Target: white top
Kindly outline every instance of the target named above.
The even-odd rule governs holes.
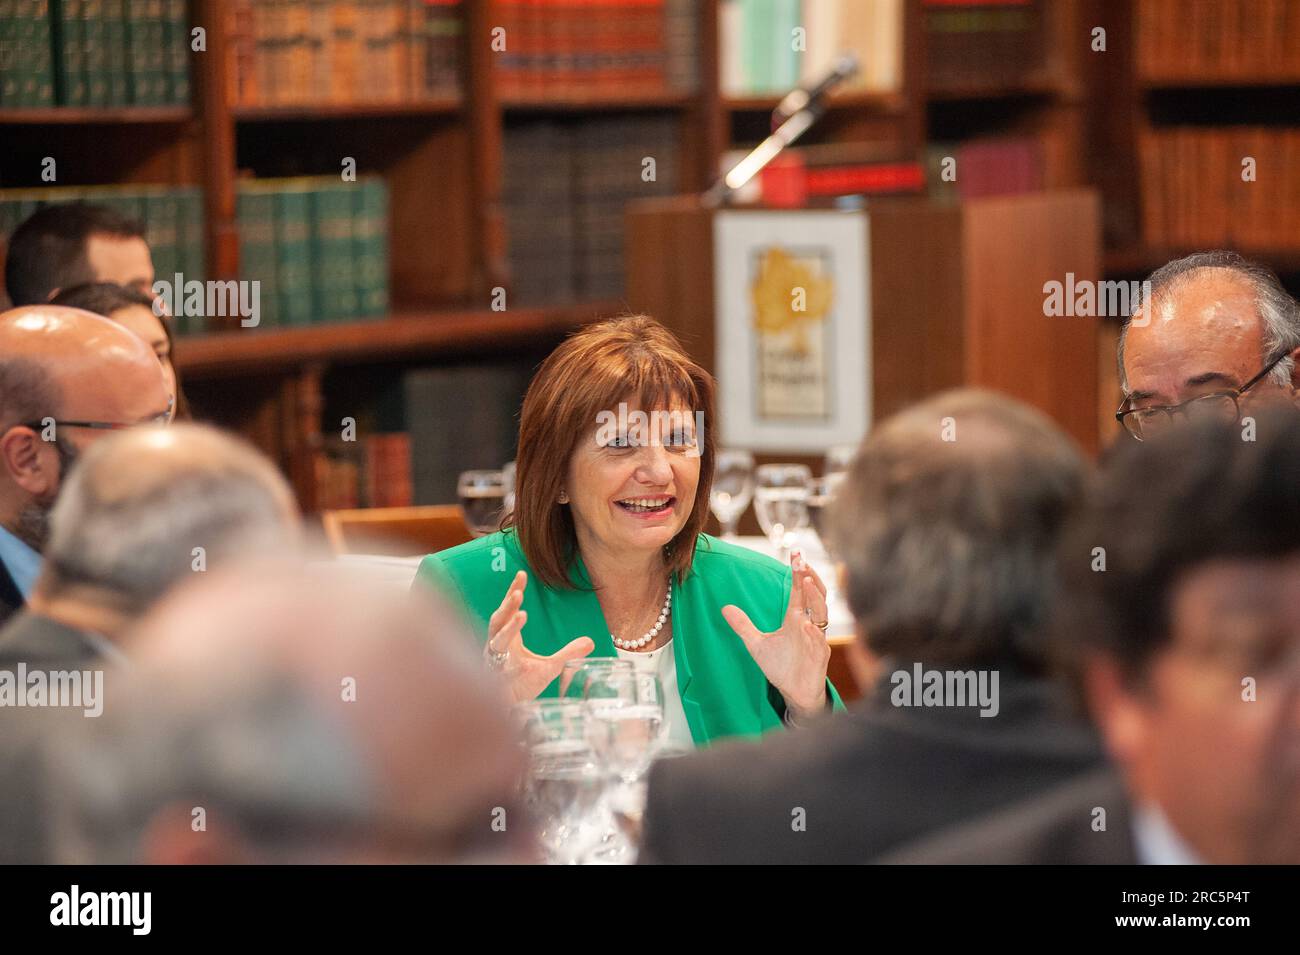
[[[695,747],[678,688],[672,638],[663,646],[648,652],[630,651],[615,647],[618,658],[632,661],[638,672],[657,672],[662,689],[664,706],[663,723],[663,742],[682,747]]]

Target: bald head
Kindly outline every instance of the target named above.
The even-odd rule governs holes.
[[[12,309],[0,314],[0,523],[40,551],[44,545],[44,519],[58,494],[64,470],[80,450],[110,431],[57,422],[94,422],[132,424],[167,414],[171,402],[160,363],[150,349],[134,334],[110,320],[78,309],[43,305]]]
[[[504,697],[484,677],[460,620],[422,594],[409,600],[328,573],[324,578],[273,565],[253,565],[201,577],[163,602],[128,641],[134,665],[109,696],[103,718],[84,728],[65,755],[57,788],[70,798],[64,857],[101,861],[480,860],[517,857],[527,828],[516,804],[520,756],[512,744]],[[207,830],[195,834],[191,825],[194,805],[206,807]],[[492,824],[500,809],[508,813],[505,832]]]
[[[178,581],[208,567],[268,548],[279,549],[291,542],[297,529],[296,505],[286,481],[265,457],[244,442],[209,426],[177,425],[169,428],[145,427],[119,432],[90,446],[67,483],[52,515],[47,552],[48,572],[38,588],[49,597],[73,587],[99,589],[132,612],[141,612]]]
[[[1151,276],[1149,300],[1142,302],[1122,334],[1119,352],[1121,383],[1133,408],[1178,404],[1200,395],[1239,389],[1257,376],[1271,359],[1286,354],[1270,374],[1253,386],[1241,402],[1243,408],[1295,399],[1300,383],[1300,311],[1270,271],[1230,252],[1199,253],[1167,264]]]

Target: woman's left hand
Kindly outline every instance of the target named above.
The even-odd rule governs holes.
[[[780,692],[795,718],[814,716],[825,709],[827,669],[830,657],[830,649],[825,633],[815,624],[826,624],[828,613],[825,584],[798,552],[792,555],[792,589],[786,613],[779,630],[765,634],[758,630],[744,610],[732,604],[722,608],[722,615],[744,642],[749,652],[770,683]]]

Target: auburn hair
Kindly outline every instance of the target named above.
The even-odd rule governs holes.
[[[714,428],[715,388],[712,376],[686,355],[675,335],[649,316],[633,315],[590,325],[574,333],[545,359],[531,382],[523,402],[516,459],[515,507],[505,523],[513,527],[533,575],[544,585],[555,588],[576,588],[570,575],[578,552],[571,508],[558,502],[577,445],[596,430],[599,412],[615,410],[620,401],[637,401],[642,411],[680,410],[702,415],[705,426],[698,436],[701,464],[695,499],[684,526],[664,550],[669,571],[680,579],[690,571],[697,539],[707,519],[715,461]]]

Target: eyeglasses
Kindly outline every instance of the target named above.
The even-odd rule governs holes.
[[[1181,403],[1170,405],[1125,409],[1122,404],[1115,417],[1136,440],[1143,441],[1172,427],[1178,414],[1190,421],[1214,420],[1229,423],[1240,421],[1239,399],[1250,389],[1265,377],[1290,353],[1283,351],[1266,364],[1264,368],[1239,388],[1197,396]]]
[[[29,428],[39,432],[52,424],[56,429],[72,427],[114,431],[131,429],[136,427],[166,425],[170,423],[174,406],[174,396],[169,399],[167,410],[132,423],[92,421],[82,421],[47,419],[37,421],[21,422],[18,426]]]

